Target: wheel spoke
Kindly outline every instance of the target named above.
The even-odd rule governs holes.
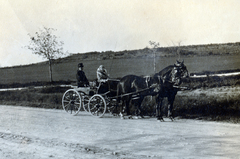
[[[68,95],[67,95],[64,97],[68,100],[72,100],[69,98],[72,98]]]
[[[92,106],[90,110],[92,110],[96,108],[97,104],[96,103],[93,107]]]
[[[69,102],[68,104],[63,107],[68,108],[69,108],[70,104]]]
[[[70,101],[64,100],[62,101],[65,103],[70,103]]]
[[[73,115],[77,115],[81,108],[82,102],[80,94],[75,90],[74,89],[70,89],[66,91],[63,96],[62,101],[62,105],[64,110],[68,113]]]
[[[106,110],[106,104],[105,100],[101,95],[97,94],[93,96],[89,99],[88,104],[89,104],[88,108],[89,106],[89,112],[94,116],[102,117],[104,114]]]

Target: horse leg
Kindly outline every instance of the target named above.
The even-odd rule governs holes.
[[[120,115],[121,119],[124,119],[123,112],[123,108],[125,100],[125,98],[124,97],[120,97],[120,96],[123,92],[122,91],[122,85],[118,84],[117,87],[117,108],[118,106],[120,110],[119,117]],[[119,107],[120,102],[121,100],[121,107]]]
[[[141,116],[141,118],[144,118],[141,107],[141,103],[142,103],[144,97],[140,96],[138,100],[137,98],[134,102],[135,112],[136,116]]]
[[[127,97],[126,102],[125,106],[126,105],[125,111],[127,115],[130,115],[130,109],[129,108],[131,97]]]
[[[157,97],[156,100],[157,105],[156,108],[156,116],[158,121],[164,121],[162,115],[161,108],[162,110],[162,100],[164,100],[160,97]]]
[[[168,118],[170,118],[173,122],[174,117],[173,119],[172,109],[173,111],[173,104],[175,97],[175,95],[169,98],[168,99]]]
[[[141,118],[144,118],[142,109],[141,105],[144,98],[145,97],[140,97],[139,101],[138,102],[138,110],[140,111],[139,116],[140,114]]]
[[[121,104],[119,116],[122,118],[120,119],[124,119],[123,111],[125,110],[123,108],[125,100],[126,99],[122,98],[122,103]],[[117,105],[119,105],[120,100],[118,100]]]
[[[174,117],[173,119],[172,111],[173,105],[172,104],[168,104],[168,118],[170,118],[173,122]]]
[[[130,101],[130,99],[131,98],[127,97],[123,99],[122,102],[122,108],[121,106],[122,109],[120,113],[121,119],[124,119],[124,114],[127,113],[125,114],[130,115],[129,105]],[[125,109],[124,107],[125,104]],[[129,118],[131,118],[130,116]]]
[[[123,98],[122,99],[122,103],[120,109],[120,114],[119,114],[122,120],[123,118],[124,120],[124,115],[126,112],[126,108],[127,110],[129,106],[127,105],[129,105],[128,102],[129,104],[128,99],[129,98],[125,97]]]
[[[131,98],[130,96],[126,102],[126,107],[125,111],[126,109],[126,114],[130,116],[127,118],[132,119],[133,119],[132,114],[130,112],[130,106]]]

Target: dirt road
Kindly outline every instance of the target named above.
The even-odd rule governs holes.
[[[117,117],[110,116],[103,118],[95,118],[86,113],[82,113],[77,116],[71,116],[62,110],[52,110],[10,106],[0,106],[0,159],[38,159],[55,158],[57,159],[100,158],[112,159],[117,158],[157,158],[155,159],[167,158],[240,158],[240,124],[210,122],[206,121],[178,119],[173,122],[167,120],[164,122],[157,122],[155,118],[137,119],[128,119],[122,120]]]

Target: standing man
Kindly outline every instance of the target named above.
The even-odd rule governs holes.
[[[77,74],[76,75],[78,86],[79,87],[85,87],[89,86],[89,82],[83,70],[83,63],[79,63],[78,66]]]

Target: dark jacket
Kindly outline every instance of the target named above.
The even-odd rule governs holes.
[[[78,87],[82,87],[90,85],[89,84],[89,82],[84,72],[85,71],[79,70],[78,70],[76,75],[78,86]]]

